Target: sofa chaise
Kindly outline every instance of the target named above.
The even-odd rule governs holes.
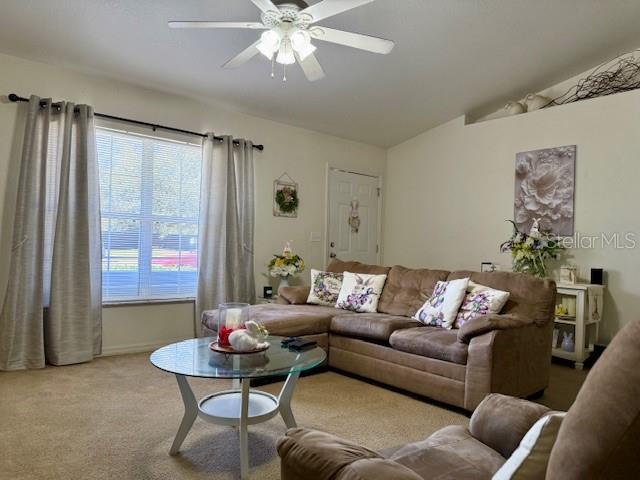
[[[553,322],[556,287],[554,282],[519,273],[503,272],[486,273],[405,268],[400,266],[388,267],[336,260],[328,266],[327,271],[388,275],[376,313],[355,313],[331,307],[305,304],[311,287],[284,287],[279,290],[279,303],[251,306],[251,318],[264,324],[273,335],[306,337],[314,340],[328,352],[328,366],[363,377],[471,411],[490,393],[500,393],[520,397],[527,397],[544,391],[549,381]],[[500,314],[480,317],[465,323],[462,328],[450,330],[425,326],[412,317],[431,295],[437,282],[468,277],[479,284],[510,292],[509,300]],[[208,336],[216,336],[216,313],[214,309],[202,313],[203,333]]]

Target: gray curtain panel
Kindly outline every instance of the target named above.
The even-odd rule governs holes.
[[[253,150],[251,142],[240,140],[240,146],[234,148],[232,136],[224,136],[222,142],[215,140],[213,134],[209,134],[203,144],[203,151],[199,239],[199,270],[196,306],[195,331],[196,335],[201,335],[200,315],[203,311],[216,308],[222,302],[255,302],[255,289],[253,251],[254,233],[254,169]]]
[[[44,367],[45,362],[61,365],[88,361],[101,352],[101,249],[99,195],[93,111],[89,106],[63,103],[56,107],[47,99],[45,108],[40,108],[40,98],[32,96],[29,103],[24,135],[13,229],[13,241],[9,281],[0,313],[0,369],[9,370]]]

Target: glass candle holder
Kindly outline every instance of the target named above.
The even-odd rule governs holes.
[[[230,347],[229,336],[233,331],[240,329],[244,329],[246,323],[249,319],[249,304],[245,303],[224,303],[219,305],[218,314],[218,345],[225,347]]]

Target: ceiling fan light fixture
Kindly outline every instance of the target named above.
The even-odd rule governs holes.
[[[271,60],[276,52],[280,49],[282,42],[282,38],[278,31],[274,30],[268,30],[261,35],[261,41],[256,47],[264,56]]]
[[[290,38],[292,47],[299,56],[301,60],[305,60],[308,56],[314,53],[317,49],[311,42],[311,37],[309,33],[305,30],[298,30],[292,34]]]
[[[277,56],[276,62],[283,65],[291,65],[296,63],[294,52],[291,45],[291,42],[287,40],[283,41]]]

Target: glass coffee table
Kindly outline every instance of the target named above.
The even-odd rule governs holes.
[[[197,417],[216,424],[240,427],[240,466],[242,480],[247,478],[249,470],[248,441],[247,426],[267,421],[280,413],[288,429],[297,426],[291,407],[291,398],[300,373],[319,365],[327,358],[324,350],[318,347],[302,352],[294,352],[280,346],[283,337],[271,336],[267,340],[272,346],[262,353],[234,355],[212,352],[208,346],[215,338],[204,338],[192,339],[162,347],[151,354],[150,360],[153,365],[166,372],[175,374],[184,405],[184,415],[170,450],[170,455],[176,455]],[[232,389],[208,395],[197,401],[186,377],[196,377],[218,379],[234,379]],[[250,388],[250,379],[287,375],[284,385],[278,396]]]

